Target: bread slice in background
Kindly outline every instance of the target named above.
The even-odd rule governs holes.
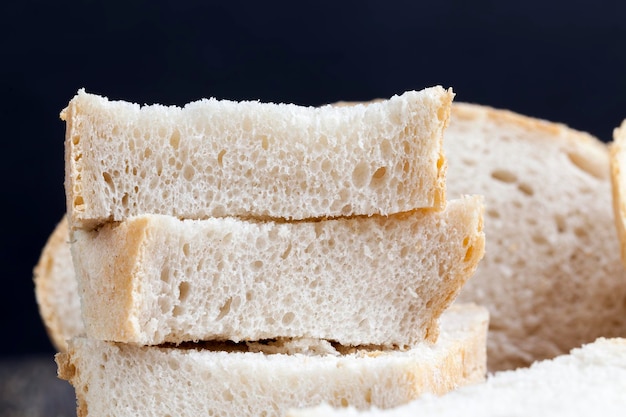
[[[610,145],[610,157],[613,203],[615,222],[621,247],[621,259],[626,267],[626,119],[621,126],[614,130],[613,141]]]
[[[472,301],[489,308],[491,316],[488,351],[488,364],[491,371],[529,365],[534,361],[559,355],[601,336],[610,337],[626,335],[626,273],[620,261],[619,242],[615,231],[609,170],[609,156],[606,145],[590,135],[553,123],[483,106],[455,103],[444,139],[444,148],[448,161],[447,189],[449,198],[468,193],[485,195],[485,213],[486,253],[474,276],[461,291],[458,301]]]
[[[120,221],[139,214],[163,214],[189,219],[230,216],[240,217],[302,219],[357,215],[390,214],[420,208],[442,208],[445,204],[445,159],[442,152],[442,136],[448,120],[453,93],[438,86],[418,91],[411,91],[374,105],[340,108],[332,106],[306,107],[288,104],[202,100],[180,107],[159,105],[143,106],[121,101],[112,101],[80,90],[60,116],[66,123],[65,159],[66,165],[65,184],[69,219],[72,226],[89,229],[109,221]]]
[[[538,362],[527,368],[499,372],[489,377],[485,383],[460,388],[441,397],[425,396],[406,405],[387,410],[374,409],[362,412],[355,409],[334,409],[328,405],[306,410],[292,410],[286,414],[290,417],[346,417],[350,416],[369,417],[402,417],[406,416],[439,417],[457,416],[472,417],[494,417],[498,416],[517,417],[534,416],[555,417],[559,416],[568,417],[601,415],[606,416],[623,416],[626,405],[626,339],[618,338],[609,339],[601,338],[594,342],[572,350],[570,354]]]
[[[67,218],[64,216],[58,224],[44,246],[37,264],[34,269],[34,278],[35,292],[40,314],[52,343],[57,350],[62,351],[66,350],[66,340],[83,333],[84,329],[83,323],[80,313],[80,299],[78,295],[77,284],[71,256]]]
[[[151,417],[168,415],[181,417],[207,415],[216,416],[283,416],[287,409],[328,403],[338,406],[351,406],[362,409],[372,406],[386,408],[406,403],[425,393],[442,394],[460,386],[484,381],[486,369],[485,351],[488,316],[486,309],[473,305],[451,307],[441,318],[441,336],[436,344],[423,343],[406,350],[347,349],[321,341],[294,340],[269,343],[188,345],[184,348],[144,346],[117,344],[84,338],[70,340],[68,352],[56,355],[60,376],[70,381],[75,388],[78,406],[78,415]]]
[[[76,230],[73,235],[72,252],[80,291],[86,334],[95,339],[149,345],[199,340],[230,340],[235,342],[280,337],[306,337],[331,340],[344,345],[363,345],[406,346],[425,340],[435,341],[438,333],[437,318],[453,301],[463,285],[472,275],[484,253],[483,213],[482,196],[473,196],[450,201],[444,211],[420,210],[388,216],[355,217],[316,221],[282,222],[216,218],[204,220],[183,220],[161,215],[138,216],[121,223],[108,224],[95,231]]]

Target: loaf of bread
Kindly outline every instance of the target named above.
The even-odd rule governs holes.
[[[139,216],[92,231],[74,230],[72,249],[81,298],[86,334],[95,339],[150,345],[199,340],[230,340],[235,342],[280,337],[304,337],[332,340],[345,345],[407,346],[425,340],[437,340],[437,318],[453,301],[463,285],[472,275],[484,253],[483,212],[482,197],[474,196],[450,201],[444,211],[420,210],[387,216],[341,218],[318,221],[281,222],[217,218],[202,220],[182,220],[162,215]]]
[[[538,362],[527,368],[499,372],[489,377],[485,383],[464,387],[440,397],[426,395],[406,405],[387,410],[373,409],[361,413],[354,408],[334,409],[328,405],[305,410],[293,410],[287,413],[288,417],[412,417],[455,417],[461,415],[465,417],[520,417],[535,416],[552,417],[623,416],[626,405],[626,340],[621,338],[609,339],[601,338],[594,342],[573,350],[569,354]]]
[[[463,194],[482,194],[485,198],[485,231],[487,238],[486,253],[474,276],[461,291],[458,301],[472,301],[489,308],[491,316],[488,351],[488,364],[491,371],[529,365],[534,361],[566,353],[601,336],[612,337],[626,336],[626,272],[620,261],[619,243],[615,232],[607,147],[593,136],[560,125],[478,105],[454,103],[444,141],[444,150],[448,159],[447,192],[450,198]]]
[[[71,226],[90,229],[109,221],[120,221],[139,214],[164,214],[186,219],[230,216],[294,220],[355,215],[390,214],[421,208],[442,208],[445,204],[445,159],[442,152],[442,136],[448,120],[453,93],[439,86],[419,91],[411,91],[374,105],[339,108],[335,106],[305,107],[288,104],[202,100],[188,104],[182,108],[157,105],[145,106],[103,98],[80,90],[60,116],[66,123],[65,159],[67,208]]]
[[[84,329],[83,323],[80,313],[80,300],[78,296],[77,284],[70,251],[69,234],[67,219],[65,215],[57,225],[47,241],[42,251],[38,262],[34,269],[34,279],[36,300],[38,304],[40,315],[53,345],[58,350],[63,352],[66,348],[66,340],[83,333]]]
[[[484,381],[486,369],[485,351],[488,316],[486,309],[471,305],[450,307],[441,317],[441,336],[436,344],[423,343],[405,351],[362,348],[350,349],[320,341],[298,340],[243,344],[223,343],[195,344],[178,347],[148,347],[126,344],[117,344],[85,338],[76,338],[70,341],[68,351],[57,355],[60,377],[70,381],[76,390],[79,416],[153,417],[160,416],[239,416],[283,416],[287,409],[328,403],[337,406],[352,406],[362,410],[373,405],[380,408],[392,407],[406,403],[424,393],[442,394],[459,386]]]

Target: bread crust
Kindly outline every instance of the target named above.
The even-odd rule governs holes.
[[[613,206],[615,218],[615,224],[621,248],[621,259],[626,268],[626,184],[625,171],[626,167],[624,164],[626,161],[626,120],[624,120],[620,127],[614,129],[613,136],[613,142],[609,145]]]
[[[33,278],[35,289],[35,295],[41,317],[54,348],[59,351],[64,351],[67,347],[66,340],[81,333],[83,329],[79,308],[79,304],[76,291],[76,286],[69,246],[69,232],[67,218],[63,216],[45,243],[37,263],[33,270]]]

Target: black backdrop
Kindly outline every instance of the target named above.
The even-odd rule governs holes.
[[[50,232],[65,211],[63,188],[63,124],[57,115],[80,86],[99,94],[141,103],[181,104],[203,97],[293,102],[310,106],[340,100],[365,100],[437,84],[454,87],[458,101],[477,102],[559,122],[593,133],[606,142],[626,114],[626,2],[525,0],[518,2],[494,1],[365,1],[352,3],[328,2],[253,2],[80,0],[70,3],[37,0],[3,3],[0,7],[0,79],[2,150],[2,240],[0,274],[5,282],[0,287],[0,356],[53,352],[39,318],[33,292],[32,269]]]

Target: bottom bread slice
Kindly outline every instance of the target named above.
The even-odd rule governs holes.
[[[351,406],[361,410],[370,407],[388,408],[406,403],[425,393],[442,394],[459,386],[479,382],[484,379],[486,371],[486,336],[489,313],[482,307],[468,304],[450,307],[441,317],[441,334],[436,344],[423,343],[406,350],[378,350],[374,348],[344,348],[322,341],[293,340],[289,342],[188,344],[184,347],[160,347],[113,343],[80,337],[69,340],[67,352],[56,355],[60,377],[69,381],[75,387],[79,416],[215,416],[283,416],[289,408],[311,406],[326,403],[336,406]]]
[[[626,408],[626,338],[599,338],[594,342],[572,350],[569,354],[534,363],[530,368],[522,368],[512,371],[502,371],[494,374],[484,383],[464,387],[440,397],[428,395],[402,406],[388,410],[372,409],[363,412],[353,408],[337,408],[327,405],[301,410],[288,411],[288,417],[407,417],[411,416],[434,417],[449,417],[462,415],[468,417],[525,416],[563,417],[588,416],[623,416]]]

